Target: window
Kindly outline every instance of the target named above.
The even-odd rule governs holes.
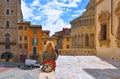
[[[32,45],[38,45],[38,38],[32,38]]]
[[[69,48],[69,45],[67,45],[67,48]]]
[[[10,49],[10,34],[8,33],[4,36],[6,37],[5,40],[6,43],[5,46],[6,49]]]
[[[15,10],[11,10],[12,14],[14,11]]]
[[[6,0],[6,2],[10,2],[10,0]]]
[[[25,44],[24,48],[27,49],[27,44]]]
[[[33,34],[36,34],[37,33],[37,29],[35,27],[33,30]]]
[[[10,49],[10,39],[8,38],[6,38],[6,49]]]
[[[87,33],[85,36],[85,46],[89,46],[89,37]]]
[[[46,35],[49,35],[49,33],[46,33]]]
[[[6,28],[9,28],[10,26],[10,25],[9,21],[6,21]]]
[[[69,41],[69,38],[67,38],[67,41]]]
[[[25,30],[27,30],[27,26],[25,26]]]
[[[10,15],[10,10],[8,8],[6,11],[6,15]]]
[[[81,25],[81,19],[80,21],[80,27]]]
[[[45,45],[47,41],[45,39],[44,41],[44,45]]]
[[[92,24],[92,20],[90,18],[90,26]]]
[[[22,41],[22,36],[21,37],[20,35],[19,40]]]
[[[27,41],[27,36],[26,37],[25,35],[24,40]]]
[[[101,38],[99,39],[103,40],[107,40],[107,28],[106,24],[102,25],[101,26],[101,34],[100,32]]]
[[[21,26],[19,26],[19,30],[23,30],[23,27]]]
[[[22,49],[22,45],[19,45],[19,48]]]
[[[36,47],[33,47],[33,55],[36,55],[37,51],[36,53],[37,49]]]
[[[100,26],[99,24],[100,28],[99,34],[98,37],[99,41],[100,45],[99,43],[100,47],[104,46],[109,47],[110,45],[110,39],[109,41],[110,34],[110,30],[107,29],[110,29],[109,20],[110,22],[110,15],[111,17],[110,12],[106,11],[101,11],[98,15],[98,21],[100,22]]]

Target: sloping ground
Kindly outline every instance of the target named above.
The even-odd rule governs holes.
[[[57,61],[56,76],[57,79],[120,79],[120,62],[116,62],[104,61],[101,59],[95,56],[60,56]]]

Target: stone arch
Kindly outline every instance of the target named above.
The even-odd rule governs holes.
[[[90,48],[94,48],[94,34],[90,34]]]
[[[80,38],[80,34],[78,34],[78,47],[80,47],[80,40],[81,42]]]
[[[85,34],[85,46],[89,46],[89,38],[88,34]]]
[[[85,35],[81,34],[81,47],[84,47],[84,36]]]
[[[10,49],[10,36],[12,36],[8,33],[5,34],[5,38],[6,46],[5,44],[6,49]]]
[[[10,61],[8,60],[13,58],[13,54],[10,52],[5,52],[1,54],[1,59],[5,59],[7,61],[5,62],[9,62]]]

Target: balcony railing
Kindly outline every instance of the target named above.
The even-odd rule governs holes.
[[[84,56],[92,55],[96,55],[96,50],[94,49],[60,49],[58,50],[60,55],[73,55],[71,56],[78,55],[86,55]]]
[[[18,44],[15,42],[10,42],[11,45]],[[0,44],[6,44],[6,42],[0,42]]]

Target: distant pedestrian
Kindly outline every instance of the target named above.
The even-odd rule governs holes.
[[[57,55],[58,58],[59,55],[58,48],[57,44],[55,47],[55,51]]]
[[[18,68],[20,68],[20,65],[17,65]]]

